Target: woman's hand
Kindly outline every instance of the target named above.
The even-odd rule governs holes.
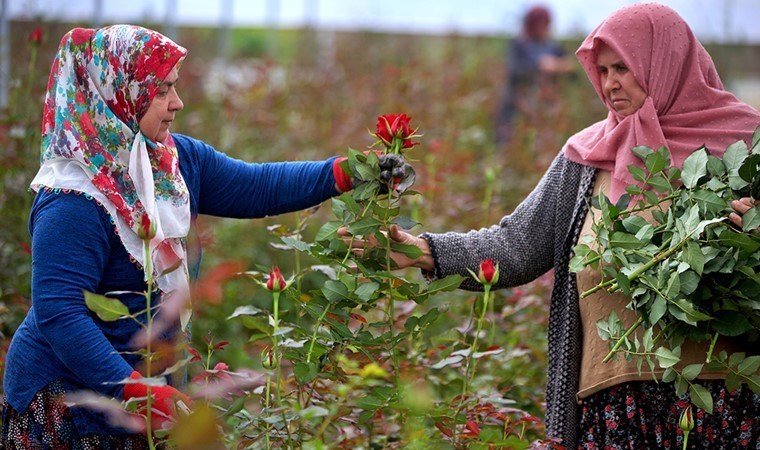
[[[426,240],[404,231],[395,225],[391,225],[387,235],[393,243],[415,246],[419,248],[422,252],[421,256],[417,258],[411,258],[402,253],[395,252],[391,252],[391,258],[399,269],[403,269],[409,267],[417,267],[427,271],[434,271],[434,264],[431,250]],[[370,237],[366,240],[354,239],[347,242],[355,254],[361,256],[364,250],[377,247],[379,245],[377,241],[374,237]],[[345,227],[338,230],[338,235],[346,237],[351,236]]]
[[[738,200],[731,201],[731,206],[738,212],[733,212],[729,214],[729,220],[736,225],[741,228],[743,225],[742,216],[756,205],[760,205],[760,200],[756,200],[753,202],[749,197],[745,197]]]

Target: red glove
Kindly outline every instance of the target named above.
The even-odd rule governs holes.
[[[151,386],[151,394],[153,399],[151,402],[152,413],[151,414],[151,426],[153,430],[164,429],[165,425],[169,424],[177,417],[176,408],[176,401],[181,400],[188,406],[192,403],[189,397],[171,386]],[[147,397],[147,392],[148,386],[141,383],[129,383],[124,385],[122,398],[127,401],[132,398]],[[137,412],[145,417],[146,414],[145,410],[147,405],[147,400],[142,400],[139,404]],[[134,379],[139,379],[143,376],[137,371],[133,371],[129,378]]]
[[[340,163],[347,160],[347,157],[340,157],[335,159],[332,166],[332,170],[335,180],[335,184],[337,188],[340,192],[345,192],[350,191],[353,187],[352,179],[343,169],[340,165]]]

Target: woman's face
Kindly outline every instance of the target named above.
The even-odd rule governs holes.
[[[144,136],[154,142],[161,142],[167,138],[169,133],[169,129],[174,118],[175,113],[183,108],[183,103],[179,97],[175,87],[178,80],[178,72],[174,67],[160,85],[158,91],[152,100],[145,114],[139,122],[139,126],[140,130]]]
[[[624,63],[621,57],[608,46],[602,45],[598,52],[596,64],[600,74],[600,80],[604,96],[609,105],[617,112],[623,116],[631,115],[642,106],[648,95],[635,79],[633,74]]]

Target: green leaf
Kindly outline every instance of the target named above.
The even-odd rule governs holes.
[[[733,372],[729,372],[726,376],[725,384],[727,390],[731,392],[735,391],[741,387],[742,381],[742,377],[737,374]]]
[[[369,164],[364,164],[358,163],[353,167],[353,171],[357,178],[363,181],[369,181],[374,179],[379,176],[379,168],[374,168]]]
[[[752,149],[753,153],[760,153],[760,126],[758,126],[755,130],[753,134],[752,141]]]
[[[703,321],[711,319],[710,316],[695,309],[694,305],[690,302],[684,299],[678,299],[670,301],[668,311],[676,318],[691,325],[696,325],[698,321]]]
[[[639,166],[633,165],[629,165],[628,170],[631,174],[634,179],[639,182],[643,182],[646,178],[647,174],[644,169],[640,168]]]
[[[702,275],[705,263],[705,257],[701,250],[699,244],[694,241],[689,241],[684,249],[682,257],[683,261],[687,263],[698,275]]]
[[[369,410],[376,410],[385,407],[385,402],[381,399],[375,396],[369,395],[370,396],[365,396],[358,398],[356,402],[356,406],[362,409]]]
[[[712,155],[708,155],[708,159],[707,168],[709,174],[715,177],[720,177],[726,175],[726,168],[721,159],[716,157]]]
[[[84,290],[84,297],[86,306],[98,316],[102,321],[109,322],[118,320],[129,315],[129,309],[120,300],[93,293]]]
[[[636,234],[643,228],[647,226],[651,226],[644,218],[636,214],[634,214],[627,217],[622,220],[622,224],[626,231],[632,234]]]
[[[680,292],[681,288],[680,283],[680,278],[678,274],[673,272],[670,272],[668,280],[666,289],[663,295],[668,299],[672,299],[677,297]]]
[[[746,379],[747,383],[750,388],[756,395],[760,395],[760,375],[756,375]]]
[[[349,299],[347,286],[341,282],[336,280],[327,280],[321,290],[327,300],[333,303],[343,300]]]
[[[403,254],[408,257],[412,259],[419,258],[422,254],[422,250],[415,245],[410,245],[395,243],[391,243],[391,251]]]
[[[227,317],[227,321],[228,320],[235,318],[239,316],[254,316],[259,314],[263,312],[263,310],[251,305],[238,306],[231,315]]]
[[[311,248],[309,244],[301,240],[288,237],[284,236],[280,238],[282,242],[291,248],[300,251],[304,252],[308,252]]]
[[[689,392],[692,403],[699,408],[703,410],[709,414],[712,414],[713,408],[713,400],[709,391],[703,386],[694,382],[690,387]]]
[[[760,356],[756,355],[757,356],[751,356],[746,358],[738,365],[737,370],[740,374],[747,376],[755,374],[760,368]]]
[[[744,161],[749,155],[749,151],[744,141],[740,140],[731,144],[727,147],[722,159],[724,164],[729,171],[730,172],[738,173],[738,171]]]
[[[306,384],[316,379],[318,373],[318,369],[316,363],[312,362],[307,363],[303,362],[297,362],[294,368],[294,374],[297,380],[301,384]]]
[[[728,203],[714,192],[706,190],[699,190],[694,193],[693,198],[697,201],[700,206],[700,210],[716,214],[728,207]]]
[[[664,176],[660,175],[657,175],[650,178],[647,183],[656,191],[662,193],[667,193],[671,191],[672,187],[668,180]]]
[[[453,274],[455,275],[450,275],[442,279],[436,280],[432,282],[428,285],[428,289],[424,292],[431,294],[438,292],[443,292],[452,291],[458,288],[465,279],[465,278],[457,274]]]
[[[379,182],[375,181],[368,181],[370,182],[365,182],[354,188],[351,192],[352,197],[360,201],[368,200],[376,195],[380,188]]]
[[[365,217],[348,226],[348,232],[355,236],[367,236],[373,234],[380,229],[381,222],[373,217]]]
[[[659,365],[663,368],[668,368],[673,366],[680,361],[680,356],[677,355],[670,350],[664,347],[659,347],[655,353]]]
[[[610,245],[616,247],[627,249],[637,249],[646,244],[642,242],[633,235],[628,233],[622,232],[614,232],[610,239]]]
[[[328,241],[337,236],[337,230],[342,227],[342,222],[332,221],[327,222],[321,226],[314,239],[320,242],[324,241]]]
[[[653,302],[650,309],[649,317],[649,321],[651,325],[655,324],[663,317],[667,310],[667,305],[666,301],[662,296],[658,295]]]
[[[683,164],[681,177],[685,187],[689,189],[696,187],[700,179],[706,175],[707,171],[707,154],[704,148],[701,148],[687,157]]]
[[[403,216],[399,216],[390,221],[391,223],[397,225],[405,230],[410,230],[421,223],[414,220],[409,217]]]
[[[632,153],[635,155],[644,162],[646,160],[647,156],[653,153],[655,151],[651,148],[646,146],[636,146],[631,149]]]
[[[760,205],[759,205],[749,210],[743,215],[742,220],[742,224],[744,232],[748,232],[757,228],[760,228]]]
[[[700,276],[692,270],[688,270],[679,274],[681,287],[681,291],[684,295],[689,296],[696,290],[699,285],[700,281]]]
[[[666,164],[670,162],[665,160],[663,153],[658,152],[654,152],[654,153],[647,155],[645,161],[645,166],[648,171],[652,174],[656,174],[660,172],[666,168]]]
[[[685,379],[690,381],[695,379],[700,373],[704,365],[705,364],[691,364],[683,368],[681,374]]]
[[[720,236],[719,239],[720,243],[726,246],[732,247],[736,247],[746,252],[753,253],[759,249],[760,249],[760,242],[749,235],[745,233],[737,233],[726,229]]]
[[[728,170],[729,186],[735,190],[740,190],[748,185],[748,182],[739,175],[739,170],[744,162],[748,158],[749,154],[748,149],[743,141],[737,141],[727,147],[726,151],[723,156],[723,161]]]
[[[400,211],[400,207],[387,208],[383,207],[377,203],[373,208],[373,214],[380,219],[384,221],[390,220],[398,215]]]
[[[315,405],[311,405],[298,412],[301,417],[308,420],[326,416],[329,415],[329,410],[325,408]]]
[[[376,282],[367,282],[362,284],[354,291],[359,299],[365,302],[369,301],[372,296],[379,288],[380,284]]]

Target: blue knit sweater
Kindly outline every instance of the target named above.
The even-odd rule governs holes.
[[[130,339],[141,326],[128,318],[109,323],[101,321],[86,307],[82,292],[88,291],[102,294],[113,291],[145,292],[146,287],[142,271],[130,258],[115,231],[115,227],[107,211],[89,196],[80,193],[43,190],[34,199],[29,222],[32,239],[32,305],[25,319],[14,335],[7,357],[4,387],[7,402],[19,412],[24,412],[34,395],[54,380],[61,380],[67,392],[88,390],[121,399],[122,385],[112,384],[128,377],[139,361],[139,356],[119,354],[131,350]],[[334,187],[332,168],[333,158],[317,162],[291,162],[251,164],[231,158],[198,140],[175,133],[174,138],[179,154],[180,169],[189,190],[192,217],[202,214],[240,218],[258,218],[307,208],[338,194]],[[72,408],[78,434],[99,433],[117,434],[122,431],[110,427],[101,415],[82,408]],[[117,295],[133,312],[144,310],[145,296],[135,293]]]

